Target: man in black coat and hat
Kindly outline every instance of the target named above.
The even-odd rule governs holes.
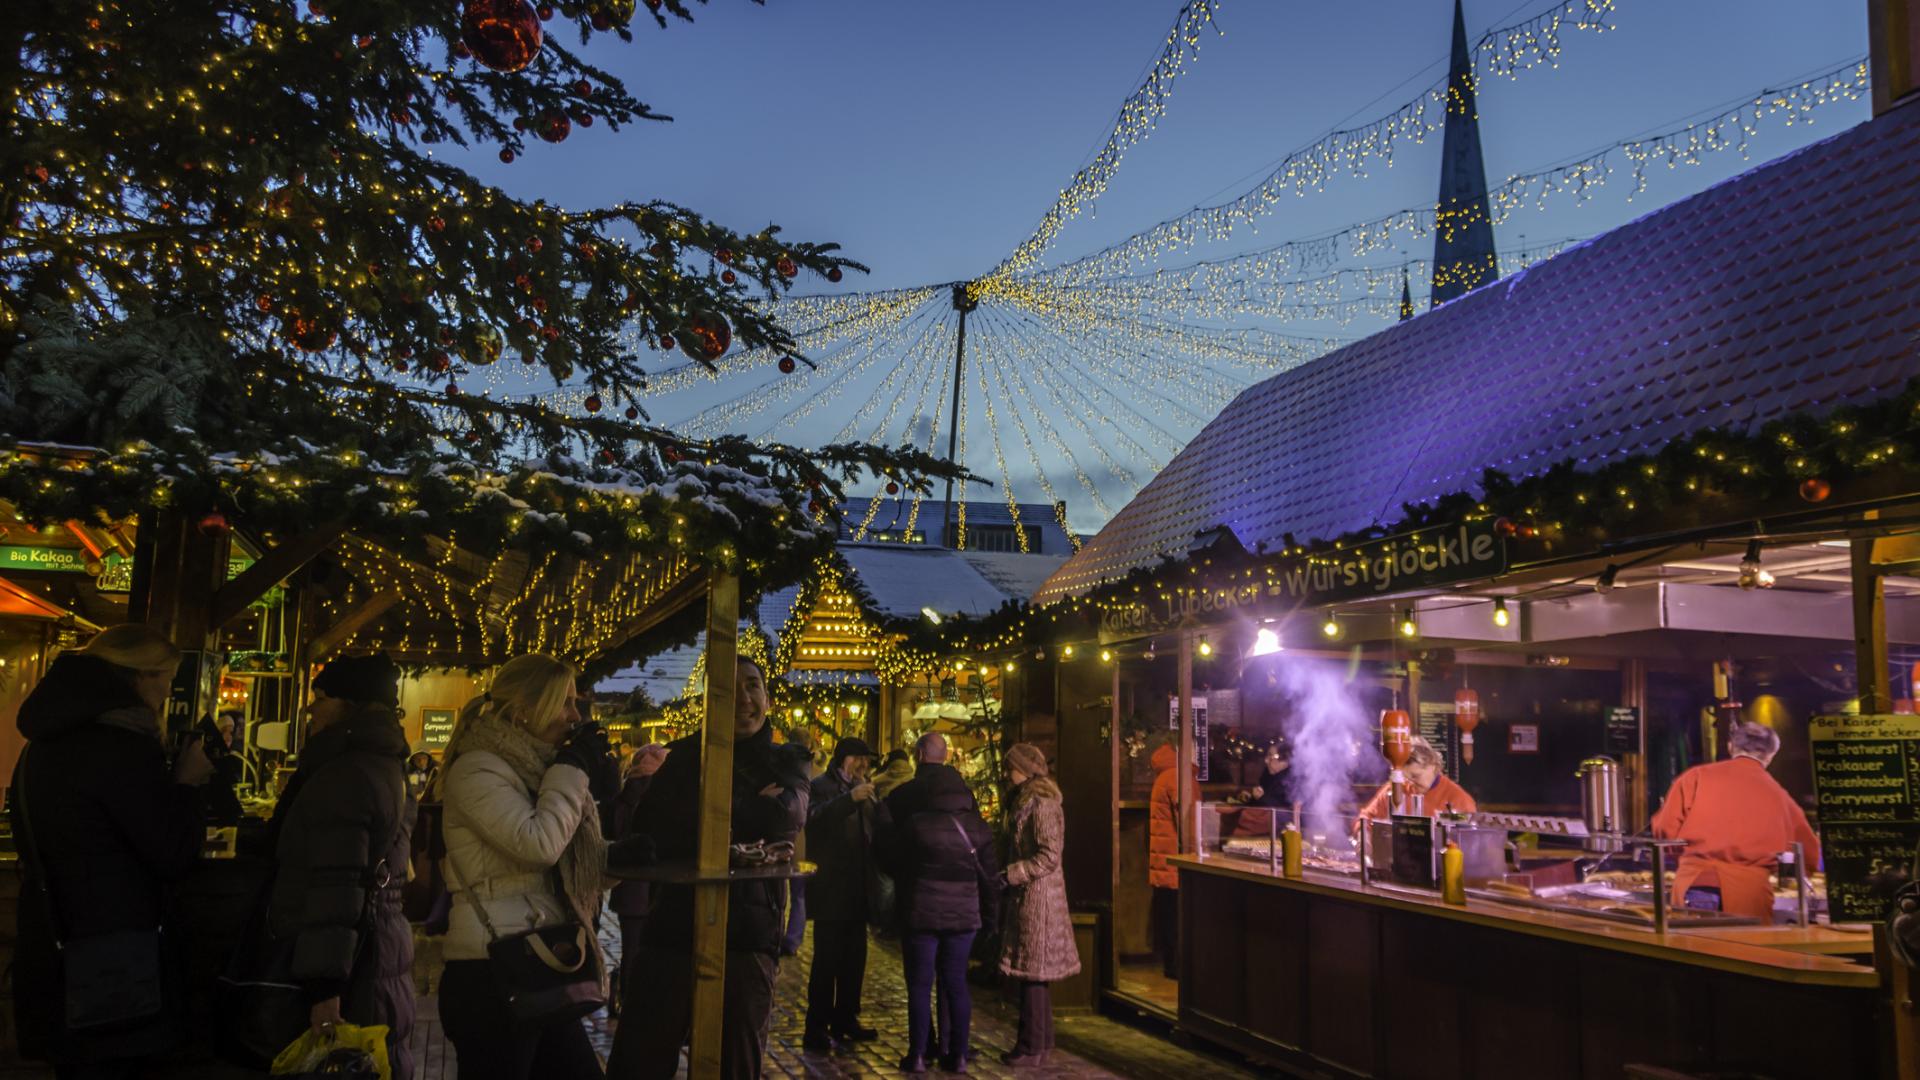
[[[875,804],[874,786],[867,778],[873,753],[864,740],[850,737],[837,741],[826,771],[812,782],[806,831],[808,855],[818,868],[808,887],[808,914],[814,923],[814,956],[810,973],[803,1048],[817,1052],[831,1052],[840,1041],[871,1041],[879,1032],[858,1022],[867,956],[867,892],[869,849]]]
[[[414,804],[406,789],[405,766],[409,746],[397,718],[399,670],[385,655],[335,659],[313,678],[306,740],[297,771],[283,795],[270,827],[277,862],[268,929],[278,939],[294,938],[293,973],[308,1000],[313,1029],[322,1033],[344,1021],[360,1026],[387,1025],[389,1059],[393,1080],[407,1080],[413,1071],[406,1044],[414,1015],[412,934],[400,899],[409,861]]]

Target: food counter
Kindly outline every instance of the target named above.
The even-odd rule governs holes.
[[[1694,1072],[1743,1070],[1772,1078],[1893,1076],[1885,1000],[1867,936],[1832,929],[1711,924],[1656,934],[1649,926],[1520,904],[1478,891],[1462,906],[1445,905],[1434,891],[1361,881],[1358,876],[1309,867],[1297,881],[1275,875],[1265,861],[1218,854],[1173,857],[1180,872],[1180,1025],[1194,1034],[1314,1075],[1457,1077],[1621,1077],[1630,1063]]]

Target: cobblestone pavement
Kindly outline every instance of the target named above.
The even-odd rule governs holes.
[[[1262,1075],[1231,1059],[1182,1047],[1163,1036],[1096,1015],[1056,1016],[1056,1048],[1044,1067],[1014,1070],[1000,1063],[999,1054],[1010,1049],[1016,1036],[1017,1008],[993,986],[974,986],[972,1043],[976,1056],[970,1067],[971,1077],[1031,1080],[1076,1080],[1099,1077],[1121,1077],[1142,1080],[1231,1080]],[[799,956],[782,960],[766,1068],[767,1077],[861,1078],[902,1076],[896,1067],[906,1052],[906,991],[898,949],[877,939],[870,950],[862,1021],[880,1031],[879,1039],[830,1056],[802,1051],[806,978],[811,962],[811,934]],[[421,998],[420,1022],[413,1041],[419,1080],[457,1080],[457,1064],[439,1029],[436,1002],[430,994]],[[589,1020],[593,1040],[604,1057],[611,1045],[611,1031],[603,1015]],[[423,989],[432,990],[438,974],[437,950],[428,945],[422,958]],[[932,1080],[944,1076],[935,1065],[927,1075]],[[617,941],[607,941],[610,953],[618,949]]]

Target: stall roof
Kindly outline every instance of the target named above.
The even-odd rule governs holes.
[[[917,618],[926,607],[944,615],[987,616],[1008,601],[1030,595],[1029,584],[1061,566],[1064,560],[1056,556],[1007,554],[998,556],[918,545],[841,543],[837,549],[881,615],[899,618]]]
[[[1247,548],[1280,546],[1287,532],[1306,542],[1396,521],[1402,505],[1475,488],[1484,469],[1529,476],[1568,459],[1590,469],[1708,428],[1746,430],[1785,415],[1823,410],[1896,392],[1919,371],[1920,308],[1920,103],[1910,103],[1832,138],[1780,158],[1419,316],[1258,384],[1241,393],[1098,534],[1033,596],[1041,604],[1076,594],[1185,550],[1197,532],[1225,524]]]

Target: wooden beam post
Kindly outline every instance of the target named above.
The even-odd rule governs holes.
[[[694,977],[689,1065],[692,1078],[720,1076],[729,890],[724,877],[729,865],[739,594],[739,582],[735,576],[715,571],[710,580],[708,598],[705,717],[703,722],[701,804],[696,866],[700,878],[717,877],[718,881],[703,881],[694,887],[693,969]]]
[[[250,604],[303,567],[313,559],[333,546],[346,531],[345,524],[330,524],[285,541],[265,554],[239,575],[221,585],[215,593],[210,606],[210,623],[216,630],[236,616]]]
[[[1875,539],[1861,536],[1851,541],[1852,590],[1857,688],[1860,714],[1883,714],[1892,712],[1892,698],[1889,692],[1889,677],[1883,582],[1880,569],[1874,563]]]
[[[346,611],[333,624],[314,634],[310,640],[305,658],[306,664],[320,663],[329,657],[356,634],[382,615],[400,601],[402,595],[391,590],[368,595]]]
[[[1179,849],[1183,854],[1198,850],[1199,837],[1192,835],[1197,791],[1195,759],[1197,751],[1192,712],[1194,635],[1189,631],[1181,631],[1177,669],[1178,714],[1179,718],[1177,776],[1179,807],[1177,829],[1180,840]]]
[[[1877,117],[1889,111],[1894,105],[1920,89],[1920,0],[1868,0],[1873,115]]]

